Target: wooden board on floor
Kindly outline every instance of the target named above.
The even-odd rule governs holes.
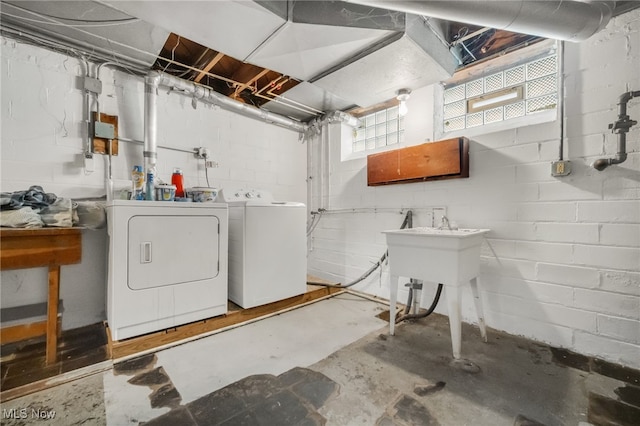
[[[247,309],[231,310],[225,315],[220,316],[141,336],[119,341],[111,341],[109,336],[112,359],[118,359],[187,339],[206,333],[262,317],[344,291],[339,288],[334,288],[314,286],[314,289],[302,295],[296,296],[269,304]]]
[[[12,343],[37,337],[46,336],[47,332],[47,320],[39,321],[2,327],[0,333],[0,344]],[[58,323],[56,329],[59,336],[61,327],[61,316],[58,314]]]

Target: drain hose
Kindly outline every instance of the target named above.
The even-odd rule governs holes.
[[[327,287],[342,288],[349,288],[362,281],[368,277],[384,263],[388,255],[388,251],[386,251],[377,262],[368,270],[361,276],[355,280],[349,283],[343,285],[341,284],[335,284],[315,282],[308,282],[308,284],[323,286]],[[406,214],[400,229],[403,229],[407,227],[412,219],[412,211],[408,210]]]
[[[406,319],[414,319],[426,317],[433,312],[439,301],[443,285],[439,284],[432,304],[426,312],[415,314],[408,314],[413,300],[413,288],[409,288],[409,292],[407,304],[406,303],[407,308],[404,314],[396,318],[396,323],[400,322]],[[387,250],[375,264],[361,276],[352,282],[343,285],[341,284],[334,284],[318,282],[308,282],[308,284],[337,288],[349,288],[369,277],[375,270],[382,266],[388,256],[388,251]],[[412,211],[408,209],[400,229],[411,228],[412,226]]]
[[[443,284],[439,283],[434,299],[430,307],[424,312],[416,314],[408,314],[406,313],[396,318],[396,323],[409,319],[414,319],[423,318],[431,314],[435,309],[439,301],[442,292]],[[411,300],[412,296],[412,291],[410,291],[409,300]],[[407,306],[410,306],[410,301]]]

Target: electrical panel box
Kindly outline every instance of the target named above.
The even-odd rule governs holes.
[[[92,152],[98,154],[109,154],[109,150],[111,149],[111,155],[118,156],[118,117],[100,113],[100,120],[97,119],[97,113],[93,111],[91,126],[89,132],[92,136]]]
[[[94,135],[96,138],[113,139],[115,135],[114,128],[113,124],[106,123],[100,122],[94,122]]]

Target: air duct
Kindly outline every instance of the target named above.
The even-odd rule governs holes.
[[[532,1],[528,0],[510,1],[465,1],[393,0],[346,0],[347,2],[409,13],[447,20],[555,39],[576,42],[585,40],[606,26],[613,14],[616,1]]]

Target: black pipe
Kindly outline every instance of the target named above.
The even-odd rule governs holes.
[[[433,301],[427,312],[416,314],[408,314],[413,300],[413,286],[410,286],[409,291],[409,300],[407,303],[405,314],[396,318],[396,323],[397,323],[406,319],[414,319],[426,317],[434,311],[439,301],[442,292],[443,284],[439,284]],[[310,284],[328,287],[339,288],[348,288],[364,280],[369,276],[377,269],[382,266],[388,255],[388,249],[382,256],[379,261],[375,264],[359,278],[345,285],[316,282],[308,283]],[[412,219],[412,211],[408,210],[403,221],[400,229],[411,228],[413,224]],[[415,279],[411,278],[410,281],[413,285]]]
[[[431,314],[435,309],[439,301],[442,292],[443,284],[439,283],[434,299],[430,307],[424,312],[417,314],[407,314],[397,317],[395,321],[397,323],[407,319],[414,319],[423,318]]]
[[[615,123],[609,124],[609,129],[618,134],[618,151],[613,158],[601,158],[594,161],[592,165],[596,170],[601,171],[612,165],[622,163],[627,159],[626,146],[626,134],[632,126],[636,125],[638,121],[631,120],[627,113],[627,104],[632,98],[640,96],[640,91],[631,91],[622,94],[619,98],[618,105],[618,119]]]
[[[352,286],[362,281],[372,274],[375,270],[382,266],[386,259],[388,255],[388,249],[375,264],[361,276],[355,280],[349,283],[343,285],[341,284],[334,284],[314,282],[312,284],[326,287],[341,288],[347,288]],[[410,221],[412,224],[412,211],[408,210],[403,221],[400,229],[406,228]]]
[[[405,306],[405,309],[403,314],[405,315],[409,314],[410,310],[411,310],[411,306],[413,302],[413,286],[411,285],[409,288],[408,298],[407,302]],[[411,281],[410,284],[412,284],[413,283]]]

